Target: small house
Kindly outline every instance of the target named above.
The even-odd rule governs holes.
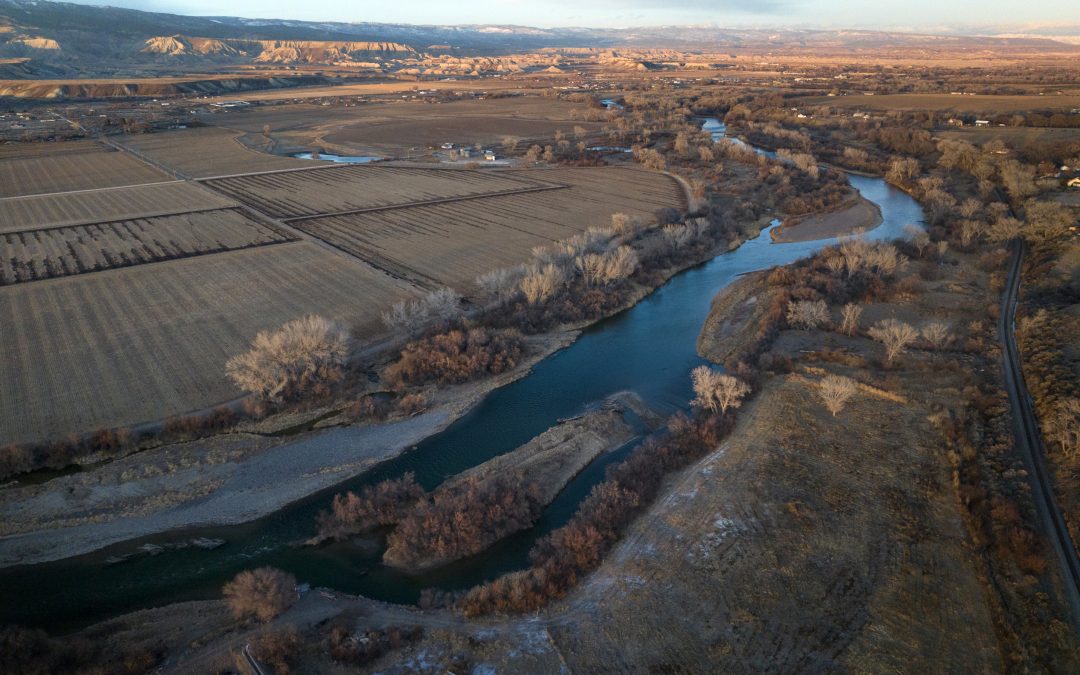
[[[485,160],[490,161],[495,161],[497,158],[495,152],[491,150],[489,150],[484,153]]]
[[[445,150],[449,150],[454,148],[454,144],[450,142],[445,142],[441,144],[441,148]]]
[[[975,126],[978,127],[989,127],[991,123],[990,122],[989,120],[976,120],[975,122]]]

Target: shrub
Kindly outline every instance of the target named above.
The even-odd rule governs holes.
[[[255,394],[267,400],[276,401],[295,397],[312,387],[324,386],[341,378],[347,353],[348,333],[338,325],[324,318],[311,315],[286,323],[279,330],[258,332],[250,350],[229,360],[226,365],[226,372],[241,389]]]
[[[377,527],[396,524],[426,496],[424,489],[416,483],[414,474],[410,472],[397,479],[389,479],[363,489],[359,495],[351,491],[334,497],[330,510],[321,512],[318,517],[320,539],[332,538],[339,540]]]
[[[524,341],[517,330],[504,330],[498,331],[480,328],[456,329],[409,343],[402,350],[399,360],[384,370],[383,377],[391,386],[415,385],[433,382],[444,384],[465,382],[487,374],[498,374],[516,366],[524,351]]]
[[[816,301],[798,301],[789,303],[787,311],[787,321],[792,327],[810,330],[815,329],[827,323],[830,316],[827,304],[822,300]]]
[[[300,637],[294,626],[288,626],[280,630],[265,631],[256,636],[251,643],[251,653],[258,661],[271,667],[275,675],[287,675],[292,672],[291,667],[302,644]]]
[[[241,572],[231,581],[226,583],[223,588],[223,593],[234,616],[239,619],[252,618],[264,622],[271,620],[283,612],[297,600],[296,581],[294,576],[276,568],[263,567]]]
[[[452,487],[436,491],[429,501],[412,510],[397,526],[387,541],[386,559],[394,564],[407,567],[419,564],[460,558],[477,553],[505,535],[531,526],[542,511],[541,490],[535,482],[525,483],[519,475],[513,478],[495,478],[487,480],[471,477]]]
[[[930,322],[923,326],[921,333],[924,340],[934,349],[940,350],[945,348],[953,339],[950,329],[950,324],[941,322]]]

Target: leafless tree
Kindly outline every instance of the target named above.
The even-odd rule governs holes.
[[[841,331],[845,334],[851,336],[857,331],[859,320],[863,311],[862,307],[853,303],[848,303],[841,309]]]
[[[894,157],[891,161],[886,176],[886,180],[897,185],[908,185],[921,169],[918,160],[911,158]]]
[[[886,350],[886,362],[890,363],[919,338],[919,331],[909,324],[891,318],[880,321],[868,331],[873,339],[883,344]]]
[[[849,378],[836,375],[828,375],[822,379],[818,386],[817,393],[827,408],[834,417],[844,408],[852,396],[856,393],[857,387],[856,383]]]
[[[792,327],[809,330],[815,329],[829,322],[830,316],[827,304],[823,300],[809,301],[804,301],[789,302],[787,309],[787,321]]]
[[[226,373],[241,389],[258,395],[266,400],[277,401],[300,392],[306,387],[333,382],[340,378],[347,354],[349,335],[344,328],[322,317],[311,315],[287,323],[275,331],[263,331],[257,334],[249,351],[231,358],[226,364]]]
[[[910,243],[916,250],[921,259],[925,249],[931,244],[929,234],[923,228],[915,224],[908,224],[903,227],[903,231]]]
[[[520,287],[526,298],[530,304],[538,304],[550,300],[564,285],[566,280],[564,271],[552,264],[548,264],[530,273],[521,280]]]
[[[1062,452],[1068,457],[1072,457],[1080,448],[1080,398],[1067,398],[1059,401],[1046,421],[1047,435],[1060,444]]]
[[[461,295],[452,289],[444,287],[430,292],[420,299],[395,303],[388,311],[383,313],[382,318],[385,325],[394,330],[404,330],[414,332],[435,321],[450,321],[462,315]]]
[[[699,366],[692,371],[693,390],[696,396],[692,404],[696,407],[723,414],[729,409],[735,409],[740,407],[742,399],[752,390],[749,385],[732,376],[715,371],[707,366]]]
[[[664,226],[662,233],[665,239],[673,250],[677,251],[690,244],[694,236],[694,231],[685,225],[672,223]]]
[[[510,299],[518,289],[518,284],[525,272],[524,266],[496,269],[476,277],[476,284],[484,295],[487,300],[494,302],[504,302]]]
[[[921,333],[924,340],[933,348],[939,350],[944,349],[953,339],[949,324],[942,322],[930,322],[923,326]]]
[[[295,602],[297,598],[295,577],[281,570],[270,567],[263,567],[241,572],[231,581],[226,583],[223,588],[223,593],[230,608],[236,618],[241,619],[251,617],[263,622],[269,621],[279,615]]]

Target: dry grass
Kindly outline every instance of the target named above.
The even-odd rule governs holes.
[[[0,198],[38,194],[141,184],[170,180],[170,176],[126,153],[102,149],[66,153],[62,152],[30,157],[0,160]]]
[[[0,234],[0,285],[65,276],[283,242],[290,239],[286,234],[253,219],[240,209],[217,210]]]
[[[0,401],[0,443],[26,441],[104,426],[128,425],[213,405],[240,394],[225,375],[224,363],[245,349],[256,333],[313,311],[353,327],[355,336],[369,336],[381,330],[379,312],[396,299],[412,292],[408,286],[307,242],[297,242],[0,288],[0,341],[5,347],[0,358],[0,381],[5,382],[5,394]]]
[[[159,215],[186,212],[195,209],[227,208],[236,204],[232,200],[185,182],[171,182],[159,184],[57,194],[7,198],[0,201],[0,232],[7,232]]]
[[[312,166],[311,161],[279,156],[250,149],[237,140],[238,133],[230,130],[217,128],[198,128],[150,134],[134,135],[118,139],[120,143],[133,149],[159,163],[188,176],[198,178],[232,174],[306,167]]]
[[[684,474],[668,497],[632,527],[627,540],[564,606],[576,620],[553,629],[553,638],[571,671],[681,671],[680,664],[708,662],[719,671],[736,672],[766,668],[775,671],[958,670],[988,672],[1001,668],[988,608],[968,550],[945,459],[929,452],[938,440],[924,409],[857,395],[841,417],[833,418],[814,398],[813,388],[792,380],[773,379],[744,415],[726,448]]]
[[[835,211],[787,220],[782,226],[771,231],[772,239],[777,242],[796,242],[818,240],[851,234],[859,230],[868,231],[881,224],[882,218],[880,211],[875,205],[861,197],[852,205]]]

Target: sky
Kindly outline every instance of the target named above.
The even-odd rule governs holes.
[[[546,27],[568,26],[615,27],[698,24],[728,26],[831,28],[843,27],[876,29],[977,32],[987,26],[1011,31],[1034,26],[1080,25],[1080,0],[804,0],[464,0],[408,0],[403,2],[318,0],[134,0],[76,0],[82,4],[108,5],[179,14],[330,21],[430,24],[510,24]]]

